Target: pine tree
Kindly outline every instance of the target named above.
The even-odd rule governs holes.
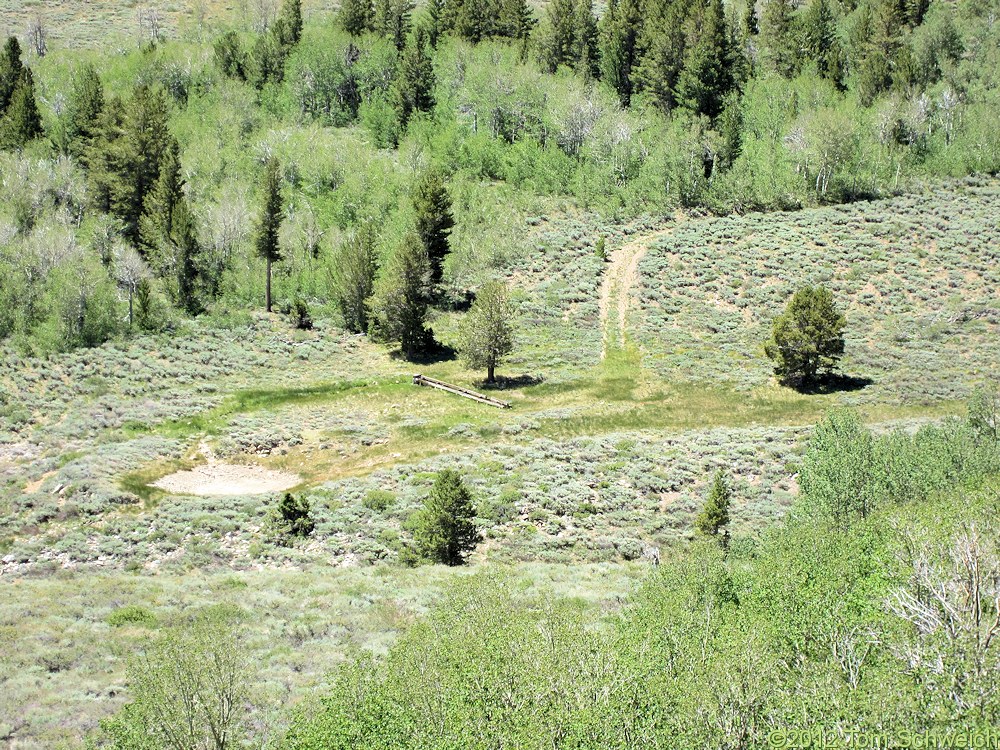
[[[759,24],[759,38],[762,48],[762,57],[770,69],[785,77],[791,77],[795,74],[798,64],[798,53],[795,36],[793,9],[790,0],[765,0]]]
[[[371,29],[374,15],[372,0],[343,0],[338,17],[342,27],[352,36],[358,36]]]
[[[5,113],[0,120],[0,148],[20,148],[42,134],[42,125],[35,98],[33,77],[29,68],[22,68],[19,78],[15,86]]]
[[[98,118],[94,135],[84,153],[82,160],[87,169],[91,188],[92,201],[97,209],[103,212],[110,212],[112,203],[112,191],[118,182],[118,174],[117,145],[122,136],[125,114],[124,103],[118,97],[112,97],[107,101]]]
[[[426,171],[413,190],[412,200],[416,218],[416,230],[421,241],[426,249],[432,269],[431,280],[435,285],[443,278],[443,263],[450,249],[449,236],[454,224],[451,199],[447,191],[442,174],[436,168]]]
[[[196,236],[194,220],[186,200],[182,198],[175,206],[170,237],[170,241],[174,251],[177,295],[177,304],[191,315],[198,315],[203,309],[200,293],[201,280],[200,259],[201,249]]]
[[[9,105],[24,68],[21,58],[22,52],[18,39],[12,36],[7,39],[0,55],[0,118],[5,113]]]
[[[301,4],[301,0],[283,0],[279,17],[273,29],[280,45],[286,49],[294,46],[300,41],[303,29],[303,22]]]
[[[821,370],[831,371],[844,353],[844,330],[847,320],[836,308],[832,294],[825,287],[804,287],[795,292],[784,312],[774,320],[772,338],[765,346],[766,355],[775,362],[775,372],[782,381],[794,385],[810,384]]]
[[[803,17],[803,32],[805,49],[811,58],[815,61],[819,75],[835,83],[839,87],[843,86],[844,66],[843,51],[837,36],[837,22],[830,0],[812,0]]]
[[[499,0],[499,5],[496,17],[496,24],[490,31],[489,36],[498,36],[518,40],[526,40],[535,26],[535,21],[530,8],[526,0]]]
[[[702,114],[714,119],[721,113],[725,97],[732,88],[733,78],[730,69],[731,53],[729,47],[729,39],[721,0],[709,0],[701,15],[694,15],[689,22],[689,39],[686,46],[683,68],[677,82],[676,102],[697,114]]]
[[[435,80],[432,62],[428,49],[428,34],[422,27],[418,27],[411,36],[400,62],[399,76],[396,85],[396,109],[401,129],[405,128],[411,116],[416,112],[428,112],[434,107],[433,89]]]
[[[345,240],[338,250],[334,259],[331,274],[332,296],[341,312],[346,329],[355,333],[365,333],[369,327],[369,320],[367,302],[374,289],[374,282],[378,269],[378,256],[376,250],[377,236],[372,222],[365,222]]]
[[[101,145],[108,150],[105,163],[110,173],[103,176],[111,181],[108,189],[111,211],[124,221],[124,234],[132,242],[138,244],[140,240],[140,222],[145,206],[146,197],[156,184],[163,155],[171,140],[167,124],[168,112],[167,100],[161,89],[153,89],[145,85],[139,85],[127,105],[123,108],[118,137],[110,142],[104,141]],[[112,131],[104,134],[114,136]]]
[[[411,14],[414,6],[412,0],[375,0],[372,27],[374,33],[389,40],[399,51],[404,48],[406,40],[411,28]]]
[[[268,313],[272,312],[271,280],[273,263],[279,261],[282,257],[279,242],[279,232],[282,219],[283,206],[281,192],[281,184],[280,165],[277,159],[273,157],[267,162],[264,186],[264,202],[258,224],[255,245],[257,254],[266,261],[265,305]]]
[[[158,257],[158,252],[172,235],[174,227],[174,213],[178,205],[183,199],[183,189],[184,183],[181,170],[179,144],[171,135],[161,158],[156,182],[145,198],[143,215],[140,221],[140,240],[148,255],[153,256],[153,265],[162,276],[165,270],[164,258]]]
[[[713,482],[704,506],[695,521],[696,529],[702,534],[719,539],[723,546],[728,546],[728,525],[730,521],[729,509],[731,501],[731,491],[723,472],[719,469],[714,477]]]
[[[419,551],[424,558],[451,566],[462,564],[468,553],[474,550],[481,539],[475,524],[476,513],[470,492],[457,472],[447,469],[438,473],[433,487],[416,519],[414,537]]]
[[[230,30],[219,37],[214,44],[214,55],[216,63],[223,74],[230,78],[242,80],[247,80],[247,60],[246,55],[241,46],[239,36],[235,31]]]
[[[642,29],[642,17],[638,0],[612,0],[602,21],[602,40],[600,56],[600,77],[616,91],[623,106],[628,106],[634,89],[633,82],[634,69],[638,61],[638,39]]]
[[[574,0],[551,0],[546,8],[546,24],[543,36],[541,54],[543,65],[548,72],[554,73],[559,65],[569,63],[571,55],[571,48],[573,40],[573,20]]]
[[[593,13],[592,0],[575,0],[572,23],[572,39],[569,52],[569,63],[573,69],[583,74],[587,77],[597,75],[599,68],[599,55],[597,23]]]
[[[372,333],[381,340],[398,343],[405,358],[411,359],[426,351],[432,341],[425,322],[432,290],[431,279],[431,267],[426,248],[418,235],[412,231],[403,237],[383,274],[379,279],[369,305],[372,315]]]
[[[671,111],[677,102],[675,96],[677,81],[683,68],[688,11],[687,5],[678,0],[667,0],[643,26],[643,37],[639,43],[643,52],[637,67],[636,78],[642,90],[651,94],[656,104],[665,112]]]
[[[505,357],[512,353],[515,345],[514,319],[515,313],[506,284],[500,281],[493,281],[485,283],[477,294],[474,304],[463,322],[460,349],[463,356],[470,367],[487,369],[486,383],[496,383],[495,369]]]
[[[99,129],[101,114],[105,105],[103,85],[94,65],[86,64],[75,74],[66,111],[67,124],[66,128],[67,146],[70,153],[84,161],[87,153]]]

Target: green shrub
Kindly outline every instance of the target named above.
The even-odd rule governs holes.
[[[383,513],[396,504],[397,498],[393,493],[385,490],[377,489],[368,491],[361,502],[364,507],[379,513]]]
[[[152,627],[156,625],[157,619],[154,613],[148,609],[140,605],[126,605],[115,610],[106,617],[105,621],[113,627],[120,627],[130,625],[135,625],[143,627]]]

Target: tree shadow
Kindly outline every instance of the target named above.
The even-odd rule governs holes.
[[[828,373],[818,376],[809,381],[804,381],[792,386],[797,392],[808,395],[822,395],[840,392],[850,392],[862,390],[875,382],[872,378],[847,375],[839,373]]]
[[[544,381],[542,377],[525,374],[515,376],[496,376],[496,383],[488,383],[482,380],[478,385],[485,390],[509,390],[527,387],[540,384]]]
[[[452,347],[433,340],[427,344],[424,351],[409,359],[404,356],[401,350],[395,350],[389,355],[394,359],[408,362],[419,365],[430,365],[442,362],[452,361],[457,358],[457,351]]]

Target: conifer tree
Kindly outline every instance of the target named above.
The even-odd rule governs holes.
[[[476,513],[470,492],[457,472],[447,469],[438,473],[432,489],[416,519],[414,537],[419,551],[424,558],[451,566],[462,564],[469,552],[473,551],[481,538],[474,521]]]
[[[282,219],[283,206],[281,192],[281,184],[280,165],[277,159],[272,157],[268,162],[266,167],[264,187],[264,201],[257,229],[255,245],[257,253],[266,263],[265,305],[268,313],[272,312],[272,297],[271,293],[272,265],[282,258],[279,242],[279,232]]]
[[[377,237],[372,222],[365,222],[342,243],[334,258],[331,273],[332,296],[341,312],[345,328],[355,333],[364,333],[369,329],[369,319],[367,301],[372,294],[378,266],[378,259],[376,248]]]
[[[435,80],[432,62],[428,48],[428,35],[424,27],[417,27],[411,36],[401,59],[395,94],[397,115],[401,128],[405,128],[411,116],[416,112],[428,112],[434,107],[433,89]]]
[[[697,517],[695,523],[697,529],[701,534],[718,539],[724,547],[728,545],[728,525],[730,521],[729,509],[731,501],[731,491],[723,471],[719,470],[715,475],[707,498],[704,507]]]
[[[636,74],[637,80],[643,90],[649,93],[657,105],[665,112],[671,111],[676,104],[675,93],[678,78],[683,68],[687,21],[687,6],[681,1],[667,1],[643,26],[643,37],[640,41],[640,47],[643,51]]]
[[[798,52],[796,46],[793,10],[790,0],[765,0],[759,23],[759,38],[762,48],[762,58],[770,69],[785,77],[793,77],[798,65]]]
[[[174,212],[183,199],[183,187],[184,183],[181,170],[179,145],[175,138],[169,136],[167,145],[161,158],[157,180],[145,199],[143,216],[140,221],[140,240],[147,253],[153,255],[155,268],[162,274],[164,270],[162,258],[157,258],[157,250],[162,249],[165,243],[172,235],[174,227]]]
[[[567,64],[570,60],[573,37],[573,20],[574,0],[551,0],[546,8],[546,21],[541,48],[542,63],[548,72],[554,73],[560,64]]]
[[[692,17],[690,24],[690,37],[687,43],[683,68],[677,82],[677,103],[697,114],[702,114],[714,119],[721,113],[725,97],[732,88],[733,80],[730,68],[731,56],[728,33],[721,0],[708,0],[703,12]]]
[[[414,6],[412,0],[375,0],[372,27],[374,33],[388,40],[399,50],[403,49],[410,31],[412,11]]]
[[[588,77],[597,75],[599,68],[599,55],[597,23],[593,11],[592,0],[575,0],[572,25],[573,29],[569,63],[574,69]]]
[[[22,68],[5,113],[0,120],[0,148],[19,148],[42,134],[42,125],[35,98],[33,77],[29,68]]]
[[[837,24],[832,5],[829,0],[812,0],[803,17],[803,33],[805,50],[816,63],[819,75],[835,83],[838,87],[842,87],[844,72],[843,50],[837,37]]]
[[[293,47],[300,41],[303,29],[303,22],[301,4],[301,0],[283,0],[279,17],[273,29],[280,45],[285,48]]]
[[[21,58],[22,51],[18,39],[12,35],[6,41],[0,56],[0,117],[6,112],[24,68]]]
[[[214,55],[216,63],[226,77],[242,80],[247,80],[247,60],[246,55],[241,46],[238,34],[230,29],[216,40],[214,44]]]
[[[88,63],[81,68],[74,76],[66,112],[67,122],[66,128],[67,148],[70,153],[85,161],[85,157],[100,126],[100,117],[105,105],[103,84],[94,66]]]
[[[119,137],[103,146],[109,150],[107,162],[112,174],[104,176],[112,181],[109,187],[111,209],[124,223],[124,235],[134,243],[140,242],[140,221],[144,211],[146,198],[156,184],[163,155],[171,140],[167,124],[168,108],[166,97],[161,89],[154,89],[142,84],[137,87],[131,99],[124,108]]]
[[[196,236],[194,220],[186,200],[182,198],[174,209],[170,239],[174,251],[177,295],[177,304],[191,315],[197,315],[203,308],[200,293],[200,259],[201,249]]]
[[[374,15],[372,0],[344,0],[341,5],[338,18],[342,27],[352,36],[358,36],[371,29]]]
[[[443,263],[450,249],[449,235],[454,225],[451,199],[446,188],[442,174],[439,170],[433,168],[424,173],[413,190],[412,201],[416,216],[416,227],[417,233],[427,252],[432,269],[431,278],[432,283],[436,284],[441,281],[443,274]]]
[[[638,40],[642,27],[642,19],[638,0],[612,0],[602,21],[602,35],[600,59],[600,68],[601,78],[616,91],[623,106],[629,105],[633,91],[633,81],[634,69],[638,61]]]
[[[425,351],[433,341],[425,323],[432,291],[431,278],[431,266],[425,246],[417,234],[412,232],[405,235],[393,254],[383,274],[379,279],[369,305],[372,315],[372,333],[378,338],[385,341],[398,343],[405,358],[412,359]]]

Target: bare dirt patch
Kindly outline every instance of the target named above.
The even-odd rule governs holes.
[[[208,496],[252,495],[287,490],[301,483],[302,479],[294,474],[266,469],[260,466],[232,464],[213,462],[189,470],[172,473],[151,485],[173,494]]]

